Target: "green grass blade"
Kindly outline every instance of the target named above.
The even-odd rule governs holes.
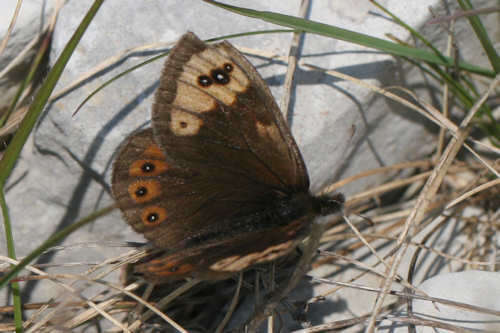
[[[86,103],[107,86],[124,76],[130,72],[134,71],[136,69],[148,64],[149,63],[155,61],[160,58],[165,56],[165,54],[160,54],[162,55],[155,56],[134,66],[120,73],[109,80],[105,82],[85,97],[83,101],[79,104],[75,110],[72,115],[75,116]]]
[[[73,52],[88,26],[102,4],[105,0],[95,0],[93,4],[57,60],[52,69],[47,76],[46,80],[35,97],[25,117],[21,123],[19,128],[6,150],[4,155],[0,163],[0,189],[3,189],[6,181],[9,176],[23,146],[45,105]]]
[[[282,14],[264,11],[260,11],[224,4],[214,1],[204,0],[208,3],[238,14],[263,20],[272,23],[298,30],[306,32],[313,33],[346,41],[372,48],[395,55],[422,60],[439,65],[452,66],[456,65],[453,59],[446,57],[442,59],[429,51],[406,46],[398,44],[385,40],[358,33],[348,30],[317,22]],[[458,62],[459,68],[470,72],[489,77],[494,77],[495,73],[488,69],[483,68],[464,62]]]
[[[371,1],[372,4],[391,17],[394,22],[404,28],[419,40],[440,58],[441,60],[446,61],[446,57],[429,41],[421,34],[403,21],[398,17],[386,8],[378,3],[377,1]]]
[[[0,161],[0,190],[3,194],[0,195],[8,253],[11,258],[15,259],[15,248],[8,208],[3,193],[5,184],[11,172],[27,139],[46,103],[73,52],[88,26],[97,12],[104,0],[95,0],[93,4],[70,40],[57,60],[54,66],[47,76],[46,80],[36,95],[26,115]],[[22,332],[22,320],[21,305],[19,295],[19,286],[13,283],[15,307],[14,313],[15,317],[16,332]],[[7,274],[3,279],[0,288],[5,286],[9,279],[5,277],[13,275]],[[15,266],[13,270],[17,270]]]
[[[468,17],[469,22],[484,49],[487,56],[493,68],[496,73],[500,73],[500,58],[496,51],[494,46],[491,41],[487,32],[478,15],[474,15]],[[474,9],[470,1],[466,0],[458,0],[459,4],[464,11],[469,11]]]
[[[20,98],[25,89],[28,85],[33,79],[35,75],[41,64],[44,57],[48,51],[50,45],[51,33],[50,32],[44,36],[41,44],[37,52],[36,56],[31,65],[28,73],[19,87],[6,113],[1,116],[0,121],[0,127],[4,127],[9,118],[16,108],[18,104]]]
[[[23,327],[22,312],[22,304],[20,294],[20,288],[19,283],[15,282],[11,282],[11,287],[13,295],[14,315],[14,320],[16,332],[22,332]],[[15,250],[11,222],[10,224],[10,219],[6,218],[4,220],[4,228],[7,240],[7,246],[8,254],[9,258],[16,259],[16,255]],[[8,209],[3,191],[0,191],[0,204],[3,216],[8,218]]]
[[[107,86],[119,79],[125,76],[129,73],[150,63],[155,61],[168,55],[169,51],[163,53],[155,56],[139,63],[119,73],[115,76],[110,79],[99,86],[93,91],[85,97],[83,101],[78,105],[73,113],[73,117],[77,114],[86,103]],[[213,38],[206,40],[206,42],[214,42],[222,40],[240,37],[260,34],[277,33],[291,33],[296,31],[287,29],[275,29],[271,30],[239,33],[222,36]]]
[[[103,216],[111,212],[116,207],[113,205],[95,212],[88,216],[56,233],[50,237],[45,241],[36,249],[23,259],[0,279],[0,289],[2,288],[12,279],[25,267],[44,252],[53,246],[59,243],[70,234],[85,225],[96,220],[98,217]]]

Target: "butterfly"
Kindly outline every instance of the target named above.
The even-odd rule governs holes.
[[[133,265],[135,272],[154,282],[166,282],[189,277],[212,280],[226,278],[253,265],[274,260],[291,252],[308,233],[314,217],[329,215],[342,209],[344,196],[338,193],[331,196],[313,196],[309,190],[309,177],[299,149],[267,85],[249,61],[227,41],[208,45],[192,33],[185,33],[172,49],[164,66],[152,108],[152,127],[135,132],[126,139],[119,149],[112,173],[112,193],[128,224],[151,242],[155,254]]]

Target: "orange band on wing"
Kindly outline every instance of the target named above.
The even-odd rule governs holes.
[[[145,157],[149,157],[160,160],[165,159],[165,156],[163,152],[159,146],[155,144],[151,145],[145,150],[143,154]]]

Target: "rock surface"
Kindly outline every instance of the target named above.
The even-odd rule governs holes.
[[[55,0],[40,1],[38,0],[27,0],[22,2],[14,27],[10,34],[5,48],[0,52],[0,110],[6,110],[10,105],[19,87],[25,78],[30,68],[31,63],[35,55],[38,45],[36,41],[51,17],[56,4]],[[7,33],[16,9],[17,1],[4,1],[0,3],[0,36],[2,36],[2,46],[7,36]],[[9,131],[2,127],[2,134],[11,133],[15,130],[17,126],[9,126]]]
[[[482,271],[466,271],[443,274],[433,277],[423,282],[418,288],[431,297],[444,299],[486,309],[499,312],[500,310],[500,273],[496,272]],[[440,304],[433,304],[432,302],[420,300],[414,300],[414,314],[425,319],[435,320],[449,324],[485,332],[500,332],[500,317],[492,314],[484,313],[484,311],[474,311],[456,306]],[[420,327],[418,332],[422,333],[439,332],[448,332],[444,330]]]
[[[79,103],[101,85],[125,70],[166,48],[165,43],[151,51],[137,51],[105,68],[52,103],[47,109],[23,151],[22,156],[11,178],[7,194],[18,254],[23,257],[53,233],[100,208],[113,203],[109,193],[109,181],[114,154],[121,141],[133,130],[149,125],[152,99],[164,60],[158,60],[131,72],[107,86],[90,99],[74,118],[72,115]],[[430,126],[412,111],[392,103],[360,86],[301,67],[297,72],[292,101],[291,127],[308,167],[314,190],[339,179],[370,169],[399,162],[419,159],[432,149],[434,126]],[[97,66],[129,49],[152,43],[173,42],[188,29],[205,39],[241,32],[280,28],[262,21],[239,16],[199,1],[151,1],[107,0],[86,33],[64,72],[56,91],[64,88]],[[382,87],[396,85],[407,87],[423,98],[428,94],[437,97],[433,88],[427,88],[420,74],[390,56],[355,45],[319,36],[307,35],[302,46],[302,59],[309,64],[342,72]],[[66,245],[83,243],[83,246],[49,254],[41,261],[94,263],[126,251],[108,246],[109,241],[141,240],[121,219],[120,212],[115,212],[80,230],[64,241]],[[367,2],[355,7],[346,2],[314,2],[307,18],[381,38],[388,32],[405,41],[409,34],[384,17]],[[54,35],[51,63],[55,61],[90,5],[89,1],[70,1],[61,12]],[[287,56],[291,34],[265,34],[231,39],[232,44],[282,56]],[[438,6],[439,1],[406,2],[387,0],[384,4],[411,26],[422,27],[428,17],[427,6]],[[261,57],[248,56],[269,85],[275,97],[280,100],[287,63]],[[299,2],[232,1],[231,4],[296,15]],[[348,195],[381,183],[389,175],[379,175],[342,188]],[[445,45],[445,34],[434,26],[421,28],[439,45]],[[467,45],[466,60],[477,63],[476,54],[480,47]],[[46,300],[53,295],[53,290],[40,288],[35,300]],[[460,40],[473,40],[470,29],[458,27]]]

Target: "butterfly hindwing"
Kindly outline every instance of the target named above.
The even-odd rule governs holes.
[[[149,281],[162,283],[185,277],[192,277],[202,279],[217,279],[226,278],[250,266],[274,260],[288,253],[294,249],[301,237],[308,232],[312,216],[305,216],[288,225],[236,235],[230,238],[211,241],[184,250],[171,253],[160,252],[147,257],[136,265],[135,272],[142,274]]]

